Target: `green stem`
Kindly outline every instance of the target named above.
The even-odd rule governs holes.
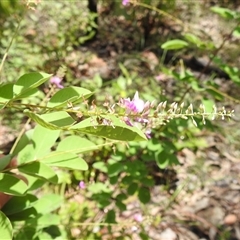
[[[8,55],[10,48],[12,45],[13,41],[17,35],[18,31],[19,31],[20,25],[22,19],[20,19],[20,20],[17,27],[11,40],[9,46],[8,46],[1,62],[0,67],[0,77],[1,75],[1,74],[3,67],[5,61]],[[1,82],[1,78],[0,80]]]

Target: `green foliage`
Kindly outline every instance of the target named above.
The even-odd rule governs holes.
[[[77,87],[68,87],[63,89],[62,89],[55,93],[51,98],[47,106],[51,108],[57,108],[65,106],[69,103],[75,104],[81,102],[90,97],[93,93],[86,89]]]
[[[6,173],[0,173],[0,181],[1,179],[0,190],[1,192],[6,193],[12,195],[17,195],[15,196],[23,195],[26,193],[27,189],[27,185],[24,181],[13,175]]]
[[[209,119],[232,117],[232,111],[226,111],[224,107],[218,111],[214,104],[219,100],[223,101],[226,95],[219,90],[219,85],[210,78],[205,81],[184,66],[183,61],[179,62],[179,68],[174,66],[157,66],[163,74],[175,80],[174,94],[170,95],[172,103],[167,104],[166,100],[169,96],[159,93],[165,90],[160,84],[149,77],[141,77],[122,63],[118,63],[122,74],[112,81],[106,82],[98,75],[88,82],[73,86],[74,79],[66,77],[63,89],[57,89],[53,82],[47,83],[53,75],[36,71],[46,65],[49,73],[55,71],[54,64],[50,64],[56,57],[58,62],[64,62],[69,54],[75,51],[76,47],[93,37],[96,28],[95,15],[86,12],[86,2],[71,4],[56,1],[51,9],[46,0],[40,7],[42,15],[28,14],[32,21],[30,25],[23,19],[23,26],[29,30],[31,34],[25,34],[22,29],[18,34],[25,54],[19,53],[23,59],[19,60],[15,53],[15,46],[8,52],[13,60],[9,63],[5,62],[4,71],[0,73],[3,80],[0,86],[0,107],[3,114],[10,109],[22,113],[28,119],[24,127],[18,126],[19,134],[9,153],[0,157],[0,192],[14,196],[3,206],[1,213],[0,235],[8,239],[30,239],[70,239],[72,229],[78,227],[83,235],[74,237],[77,239],[100,238],[100,234],[80,225],[90,219],[93,224],[107,226],[109,233],[118,221],[118,215],[127,209],[128,199],[133,198],[146,206],[151,200],[151,189],[158,183],[153,172],[171,168],[179,163],[177,153],[184,148],[198,149],[207,147],[206,141],[196,135],[204,128],[210,131],[217,129]],[[177,50],[186,51],[192,48],[208,52],[216,48],[212,42],[202,39],[200,35],[190,32],[185,32],[160,44],[164,54],[171,49],[177,54]],[[123,13],[128,17],[138,17],[138,14],[148,12],[140,19],[149,20],[157,12],[176,21],[176,19],[163,11],[169,6],[174,7],[175,1],[170,2],[142,1],[136,8],[145,7],[142,13],[130,8]],[[148,107],[146,111],[128,113],[131,108],[122,108],[120,98],[137,105],[133,100],[126,99],[137,90],[144,96],[144,107]],[[239,85],[239,69],[219,61],[218,65],[230,78],[234,84]],[[226,8],[214,7],[210,9],[227,20],[239,20],[239,14]],[[28,71],[22,66],[20,72],[16,71],[30,55],[35,59],[31,64],[31,57],[25,65],[35,72],[20,74]],[[53,21],[52,28],[45,27],[38,21],[40,17]],[[104,214],[100,221],[95,220],[96,208]],[[147,139],[146,126],[151,126],[151,140]],[[32,37],[31,48],[24,41]],[[195,112],[192,102],[196,102],[200,106]],[[240,27],[235,27],[233,33],[238,36]],[[18,165],[12,164],[13,157],[17,157]],[[143,239],[148,239],[144,232],[140,232]],[[118,5],[117,11],[123,12],[123,7]],[[65,70],[58,77],[64,78]],[[7,47],[2,39],[0,45]],[[10,76],[2,75],[5,70]],[[6,28],[3,33],[9,37]],[[84,182],[83,186],[79,185],[80,180]],[[74,195],[79,202],[73,201]],[[0,3],[0,12],[4,9]],[[68,24],[71,18],[76,20]],[[160,101],[156,105],[155,98]],[[15,69],[12,74],[10,68]],[[27,126],[32,129],[26,131]],[[13,7],[8,5],[6,9]],[[162,10],[156,10],[163,6]],[[104,98],[110,96],[109,100]]]
[[[146,136],[137,128],[133,128],[128,126],[114,116],[109,116],[106,118],[108,122],[109,120],[109,125],[105,126],[98,125],[98,117],[90,118],[87,119],[82,121],[71,127],[70,126],[70,130],[78,131],[84,133],[92,134],[98,136],[107,138],[115,140],[130,141],[139,141],[146,140]]]
[[[12,226],[10,221],[3,212],[0,212],[0,227],[1,237],[4,239],[12,239],[13,235],[13,231]]]
[[[188,43],[182,40],[178,39],[173,39],[175,40],[170,40],[166,42],[161,45],[161,48],[165,50],[175,50],[183,48],[188,46]]]

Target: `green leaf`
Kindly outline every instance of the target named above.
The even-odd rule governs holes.
[[[37,230],[35,225],[35,227],[26,226],[22,226],[24,227],[20,228],[16,234],[14,234],[14,240],[33,239],[37,239],[39,238],[35,238],[37,234]]]
[[[40,179],[33,176],[27,175],[24,176],[27,178],[28,184],[28,191],[36,190],[37,189],[43,186],[46,182],[46,180]]]
[[[106,163],[105,163],[101,161],[102,162],[97,162],[93,163],[92,167],[95,169],[97,169],[101,171],[102,172],[106,173],[107,171]]]
[[[0,86],[0,109],[4,107],[8,102],[9,101],[13,98],[13,84],[11,83],[3,85]]]
[[[159,168],[164,169],[170,165],[169,159],[169,155],[166,151],[162,150],[163,151],[159,151],[155,153],[155,159],[157,164]]]
[[[35,88],[47,81],[52,75],[44,73],[38,72],[32,72],[34,73],[29,73],[25,74],[19,78],[15,84],[14,83],[13,91],[15,95],[14,100],[18,99],[24,96],[27,92],[31,91]]]
[[[195,35],[190,33],[186,33],[185,35],[184,33],[184,38],[188,41],[194,44],[199,47],[205,44]]]
[[[58,167],[71,169],[76,170],[84,170],[82,171],[88,170],[88,166],[86,162],[81,158],[77,155],[73,153],[69,152],[65,152],[55,151],[41,159],[41,162],[44,163],[49,166],[54,166]]]
[[[107,165],[108,171],[108,175],[112,177],[113,176],[119,174],[122,170],[123,172],[124,166],[121,162],[116,162],[112,164],[108,166]]]
[[[175,164],[179,164],[178,160],[173,151],[169,151],[167,148],[163,150],[155,153],[155,159],[157,164],[159,168],[163,169],[167,168],[167,167]]]
[[[205,109],[206,112],[211,113],[213,111],[213,107],[215,104],[215,102],[213,100],[209,99],[202,99],[202,104],[204,105]]]
[[[234,30],[233,32],[233,36],[238,37],[240,37],[240,26],[237,26]],[[0,95],[1,97],[1,93]],[[0,101],[1,101],[1,100],[0,99]]]
[[[24,113],[30,118],[43,127],[52,130],[56,130],[63,129],[68,126],[69,126],[75,122],[66,112],[62,111],[51,113],[47,114],[39,115],[28,110],[25,110]]]
[[[84,88],[78,87],[67,87],[65,88],[64,88],[55,93],[49,101],[47,105],[48,107],[53,108],[61,107],[65,106],[69,103],[75,103],[81,102],[90,97],[93,93],[90,91]]]
[[[53,183],[58,183],[58,178],[54,171],[48,166],[42,162],[34,161],[35,162],[26,163],[28,164],[18,166],[19,171],[29,175],[41,178]]]
[[[98,149],[98,147],[93,143],[87,139],[77,136],[73,136],[75,135],[67,137],[64,139],[58,144],[57,151],[66,151],[74,153],[81,153]]]
[[[110,193],[111,191],[109,187],[104,183],[100,182],[96,182],[98,183],[94,183],[88,186],[88,190],[94,194],[101,193],[101,192]]]
[[[18,164],[20,165],[24,163],[31,162],[34,158],[34,148],[33,144],[28,144],[30,145],[25,146],[20,152],[18,156]]]
[[[128,185],[136,179],[132,176],[128,175],[124,177],[123,176],[122,183]]]
[[[173,39],[175,40],[170,40],[166,42],[161,45],[161,48],[167,50],[175,50],[183,48],[188,46],[188,43],[185,41],[178,39]]]
[[[51,212],[57,209],[62,205],[64,201],[63,197],[58,194],[48,194],[41,196],[38,200],[33,203],[33,207],[39,215],[40,214],[46,214]]]
[[[116,222],[116,218],[115,211],[114,210],[111,210],[107,212],[105,222],[110,223],[118,223]]]
[[[147,146],[148,150],[155,152],[156,151],[162,149],[162,146],[159,140],[155,138],[150,139],[147,143]]]
[[[32,207],[28,208],[20,212],[15,213],[8,216],[11,222],[18,221],[24,221],[29,218],[36,217],[37,215],[37,214],[36,210]]]
[[[12,240],[13,238],[13,230],[10,220],[6,217],[4,213],[0,211],[0,235],[2,240]]]
[[[239,85],[240,85],[240,72],[239,68],[235,67],[233,67],[225,65],[225,66],[222,67],[222,68],[230,77],[233,82]]]
[[[0,192],[6,193],[10,195],[14,195],[19,196],[24,195],[27,190],[27,184],[22,180],[18,178],[14,175],[6,173],[0,173]]]
[[[142,178],[141,181],[142,182],[144,186],[150,187],[154,186],[155,183],[153,179],[146,176]]]
[[[44,114],[40,116],[45,122],[49,122],[49,123],[54,125],[60,128],[68,127],[68,126],[72,125],[75,121],[67,112],[63,111],[57,111],[59,112],[55,112]]]
[[[117,207],[118,207],[120,211],[124,211],[127,210],[126,204],[125,204],[122,202],[117,200],[115,203]]]
[[[138,184],[135,182],[133,182],[128,186],[127,191],[129,195],[133,195],[138,189]]]
[[[34,88],[35,89],[30,89],[26,91],[18,96],[13,98],[13,101],[21,99],[31,97],[29,96],[33,97],[38,95],[39,93],[38,89]]]
[[[24,113],[25,114],[30,118],[40,125],[46,128],[53,130],[59,130],[60,128],[53,124],[47,122],[42,119],[41,116],[28,110],[25,110]]]
[[[39,125],[37,125],[34,130],[33,136],[32,139],[34,147],[34,158],[31,160],[35,160],[40,158],[49,153],[51,148],[59,137],[60,131],[58,130],[52,131],[54,130],[50,130]]]
[[[2,209],[5,214],[9,216],[10,215],[20,212],[21,212],[27,209],[32,207],[32,203],[39,199],[34,195],[30,194],[26,194],[25,196],[14,196],[4,205],[3,209]]]
[[[116,140],[127,141],[140,141],[147,140],[147,139],[143,132],[136,127],[133,127],[129,126],[114,116],[107,116],[109,117],[105,119],[110,122],[110,125],[106,125],[98,124],[96,118],[96,117],[89,118],[84,120],[77,124],[70,127],[71,130],[75,130],[80,132],[83,133],[91,134],[96,136],[103,137]]]
[[[38,216],[34,218],[30,218],[26,219],[25,223],[26,225],[30,225],[35,226],[37,223],[38,228],[41,229],[45,228],[52,225],[60,225],[60,216],[56,214],[49,213],[45,213],[47,214],[41,215],[39,214]],[[47,240],[46,238],[43,240]],[[51,237],[50,239],[52,239]]]
[[[114,175],[114,176],[109,177],[109,180],[110,184],[114,185],[118,182],[119,178],[119,176],[118,175]]]
[[[144,204],[148,203],[149,202],[151,198],[149,189],[144,187],[141,187],[138,192],[138,197],[140,201]]]
[[[53,239],[57,240],[57,238],[53,238],[51,235],[46,232],[42,231],[44,232],[39,232],[37,236],[37,239],[40,240],[55,240]],[[42,219],[43,218],[45,221],[45,216],[42,216],[42,218],[40,216],[39,220],[38,218],[38,223],[41,222],[41,223],[40,223],[42,227]],[[53,218],[50,218],[52,222],[53,221],[55,222],[52,224],[50,224],[50,226],[53,225],[51,226],[55,225],[56,221],[53,220]],[[48,217],[47,215],[46,218]]]
[[[6,168],[9,163],[11,162],[12,156],[13,155],[5,155],[5,156],[0,158],[0,171]]]
[[[210,8],[212,12],[216,13],[220,16],[226,19],[231,20],[229,19],[234,19],[236,14],[236,12],[229,10],[231,9],[219,7],[215,6],[216,7],[212,7]]]
[[[28,130],[25,134],[24,133],[18,142],[16,146],[13,151],[12,155],[15,156],[24,149],[27,145],[28,144],[30,143],[30,139],[32,139],[33,131],[33,129]]]

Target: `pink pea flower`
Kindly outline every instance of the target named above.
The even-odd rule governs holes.
[[[81,189],[85,189],[86,187],[85,182],[84,181],[80,181],[79,184],[79,188]]]
[[[61,89],[65,87],[62,85],[61,84],[62,78],[60,78],[57,76],[53,76],[52,78],[51,76],[50,83],[52,84],[56,86],[56,87]]]
[[[139,98],[139,96],[138,91],[137,91],[134,96],[132,100],[129,99],[131,98],[123,99],[122,98],[122,102],[124,106],[127,110],[127,113],[131,113],[129,112],[135,113],[139,113],[143,111],[144,107],[145,104],[143,100]]]
[[[142,222],[143,221],[143,217],[142,214],[138,213],[136,213],[136,215],[135,213],[133,217],[136,222]]]
[[[130,98],[120,99],[119,103],[121,107],[126,109],[126,115],[121,119],[129,126],[134,126],[138,127],[140,123],[144,129],[145,127],[145,135],[148,139],[151,138],[150,120],[149,119],[150,109],[154,107],[154,102],[150,103],[148,100],[146,103],[141,99],[140,100],[139,95],[137,91],[131,101]]]
[[[125,6],[129,4],[130,1],[128,0],[122,0],[122,4]]]

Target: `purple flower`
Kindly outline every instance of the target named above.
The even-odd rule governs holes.
[[[134,217],[133,217],[136,222],[142,222],[143,221],[143,217],[142,214],[138,213],[134,214]]]
[[[79,184],[79,188],[81,189],[85,189],[86,187],[85,182],[84,181],[80,181]]]
[[[145,136],[149,139],[151,138],[151,130],[149,129],[148,128],[145,132]]]
[[[125,6],[129,4],[131,2],[128,0],[122,0],[122,4]]]
[[[129,99],[131,98],[123,99],[122,98],[122,102],[124,106],[127,110],[127,113],[139,113],[143,111],[145,104],[143,100],[139,98],[138,91],[137,91],[134,96],[132,100]]]
[[[52,78],[51,76],[50,83],[52,84],[56,86],[56,87],[61,89],[64,88],[63,85],[61,85],[62,78],[60,78],[57,76],[53,76]]]
[[[149,117],[150,111],[154,106],[154,100],[152,103],[148,101],[145,103],[141,98],[140,100],[139,95],[137,91],[131,101],[130,98],[120,99],[119,106],[126,109],[126,112],[122,119],[127,125],[133,127],[133,126],[137,127],[141,126],[141,128],[145,129],[145,135],[148,139],[151,138],[151,120],[149,120]]]

